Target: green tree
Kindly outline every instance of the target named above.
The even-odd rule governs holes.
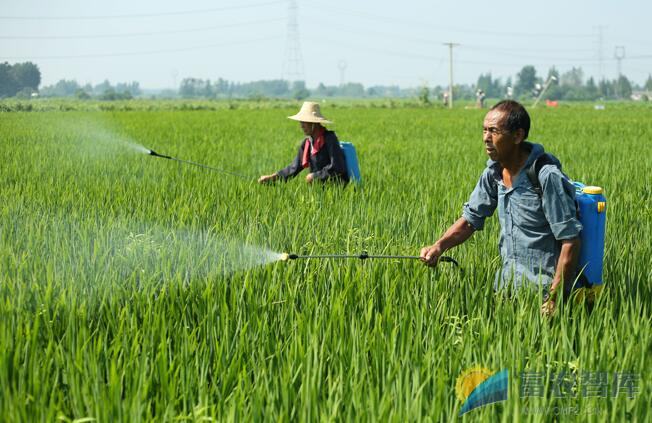
[[[117,83],[115,87],[115,91],[118,92],[129,92],[131,95],[136,96],[141,94],[141,92],[139,84],[137,81],[134,81],[130,83]]]
[[[479,77],[476,85],[478,89],[484,90],[486,96],[490,98],[503,98],[505,94],[505,87],[501,83],[500,78],[493,79],[491,73],[481,74]]]
[[[310,96],[310,91],[306,88],[305,81],[294,81],[292,87],[292,98],[296,99],[297,100],[303,100],[309,96]]]
[[[114,89],[112,88],[107,88],[102,94],[99,98],[101,99],[99,100],[109,101],[113,101],[117,99],[117,95]]]
[[[108,80],[104,80],[103,82],[99,84],[94,87],[94,92],[96,93],[100,93],[102,96],[108,90],[113,88]]]
[[[644,88],[647,91],[652,91],[652,75],[649,75],[648,78],[645,83]]]
[[[585,86],[586,96],[588,100],[594,100],[601,96],[600,95],[600,94],[598,86],[596,85],[593,77],[590,77],[587,81],[586,85]]]
[[[603,79],[598,84],[600,95],[605,98],[609,98],[613,96],[614,94],[614,90],[613,83],[607,80]]]
[[[41,74],[38,66],[31,62],[26,62],[24,63],[17,63],[12,66],[11,72],[17,85],[18,85],[20,91],[21,89],[28,88],[34,91],[38,91],[38,88],[41,82]]]
[[[81,100],[87,100],[91,98],[91,97],[87,92],[80,88],[80,89],[77,90],[75,94],[75,97]]]
[[[359,83],[347,83],[337,88],[339,89],[337,94],[340,96],[355,98],[364,97],[365,93],[365,90],[363,85]]]
[[[632,92],[632,87],[630,82],[626,76],[622,75],[615,81],[616,91],[619,98],[626,99],[630,99]]]
[[[581,88],[583,85],[583,70],[579,67],[577,68],[573,67],[572,69],[564,73],[561,77],[561,85],[570,88]]]
[[[547,77],[547,81],[552,80],[546,93],[546,98],[552,100],[559,100],[563,97],[564,91],[560,84],[561,77],[558,70],[554,66],[549,69]],[[554,79],[550,79],[554,77]]]
[[[525,65],[517,75],[517,79],[515,89],[515,95],[522,95],[530,92],[535,86],[537,82],[537,78],[536,71],[535,67],[531,65]]]
[[[218,78],[218,79],[213,85],[216,96],[226,96],[230,95],[230,83],[222,78]]]
[[[200,79],[192,78],[184,78],[181,82],[179,90],[179,94],[181,97],[188,98],[200,97],[203,92],[205,84],[204,80]]]
[[[9,63],[5,62],[0,64],[0,98],[7,97],[12,97],[18,92],[19,88],[16,82],[12,72],[12,67]]]
[[[430,105],[429,94],[430,96],[430,91],[428,87],[424,85],[420,88],[419,93],[419,102],[423,105]]]
[[[327,86],[322,83],[319,83],[319,84],[314,92],[315,96],[324,97],[331,97],[335,95],[337,91],[337,87],[333,86]]]
[[[40,91],[40,95],[44,97],[62,97],[73,96],[80,88],[79,84],[74,80],[64,80],[62,79],[55,84],[50,86],[43,87]]]

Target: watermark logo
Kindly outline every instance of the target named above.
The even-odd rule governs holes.
[[[457,379],[455,388],[457,397],[463,403],[459,416],[463,415],[476,408],[496,402],[506,401],[508,397],[508,370],[504,369],[498,372],[494,372],[484,367],[473,367],[462,372]]]

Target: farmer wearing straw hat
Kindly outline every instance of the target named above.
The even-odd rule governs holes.
[[[259,178],[258,183],[268,183],[278,179],[287,180],[296,176],[305,168],[310,168],[310,172],[306,177],[306,182],[311,183],[315,180],[321,181],[334,180],[346,183],[349,179],[344,155],[337,138],[335,132],[328,130],[321,124],[332,123],[322,116],[318,103],[312,102],[304,102],[300,110],[296,115],[290,116],[288,118],[299,122],[303,131],[306,136],[300,145],[296,156],[292,163],[283,169],[271,175],[264,175]]]

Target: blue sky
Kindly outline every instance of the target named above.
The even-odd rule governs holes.
[[[341,79],[372,85],[431,86],[448,84],[448,48],[441,43],[452,42],[461,44],[454,49],[455,83],[474,83],[479,74],[490,72],[496,77],[512,77],[526,64],[535,65],[539,74],[545,74],[554,64],[562,73],[574,66],[581,66],[586,76],[614,78],[618,73],[614,54],[617,46],[624,46],[623,73],[641,85],[652,71],[652,2],[639,0],[599,1],[552,0],[538,3],[522,1],[467,2],[463,1],[332,1],[297,0],[297,25],[305,78],[309,88],[319,83],[338,84]],[[44,84],[51,84],[62,78],[94,83],[107,79],[113,82],[139,81],[144,88],[170,88],[185,77],[246,81],[279,78],[283,75],[288,35],[288,0],[233,0],[219,1],[187,0],[183,2],[164,0],[62,1],[0,0],[0,60],[12,62],[32,60],[41,68]],[[602,68],[600,64],[600,26],[602,34]]]

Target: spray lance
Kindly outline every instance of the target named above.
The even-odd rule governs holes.
[[[190,164],[202,168],[238,177],[244,179],[248,180],[252,179],[246,176],[233,172],[213,167],[198,163],[186,160],[179,159],[171,156],[165,155],[158,153],[153,150],[148,150],[150,155],[156,157],[172,160],[181,163]]]
[[[341,255],[337,254],[315,255],[300,255],[292,253],[283,253],[280,259],[282,261],[302,259],[358,259],[362,260],[373,259],[394,259],[417,260],[421,258],[418,256],[392,255],[370,255],[364,251],[362,254],[356,255]],[[447,256],[441,256],[439,259],[440,262],[445,262],[452,263],[454,266],[459,267],[459,263],[451,257]]]

